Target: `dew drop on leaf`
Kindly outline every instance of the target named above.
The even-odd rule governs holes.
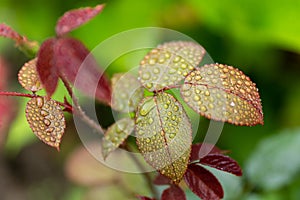
[[[127,113],[128,112],[132,112],[136,110],[138,104],[141,100],[142,99],[144,94],[144,90],[141,85],[137,78],[132,75],[128,73],[119,73],[114,75],[112,78],[112,107],[117,110],[123,112]]]
[[[31,60],[23,65],[18,74],[18,78],[19,82],[22,86],[24,88],[27,90],[34,92],[41,90],[43,87],[40,80],[38,73],[36,68],[37,58],[35,58]]]
[[[150,91],[156,91],[175,84],[184,79],[184,77],[200,63],[205,53],[203,47],[196,43],[190,42],[181,41],[175,42],[168,42],[159,46],[148,53],[140,63],[139,74],[140,80],[143,86],[144,86]]]
[[[185,79],[184,83],[181,88],[181,94],[185,102],[194,110],[198,113],[210,119],[231,123],[237,125],[252,126],[258,124],[263,124],[263,118],[262,107],[259,93],[255,83],[252,82],[249,77],[246,76],[239,70],[230,66],[219,64],[212,64],[210,65],[206,65],[200,68],[193,70]],[[201,79],[197,78],[201,75]]]
[[[104,158],[105,159],[109,154],[120,146],[127,138],[134,129],[134,120],[129,118],[123,118],[112,125],[108,128],[106,132],[104,137],[102,139],[102,154]]]
[[[46,97],[34,97],[27,103],[26,108],[26,118],[32,130],[37,137],[45,143],[49,145],[58,149],[59,151],[59,144],[60,146],[62,136],[63,136],[66,125],[64,116],[61,108],[54,100],[50,99],[48,101]]]
[[[136,140],[140,151],[148,163],[162,174],[170,179],[173,183],[178,184],[181,180],[186,170],[191,149],[192,140],[191,139],[191,124],[182,106],[172,95],[165,93],[159,93],[152,97],[147,97],[142,100],[138,107],[138,110],[135,121],[136,125],[135,129],[136,131]]]

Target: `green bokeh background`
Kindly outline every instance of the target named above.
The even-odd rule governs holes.
[[[21,34],[41,43],[47,38],[54,35],[54,29],[57,19],[67,10],[85,6],[93,6],[100,3],[106,3],[106,7],[102,13],[87,24],[72,32],[71,35],[83,41],[86,46],[91,49],[110,36],[129,29],[149,26],[169,28],[188,35],[200,43],[208,52],[214,61],[234,66],[242,70],[256,83],[261,95],[265,120],[264,126],[246,127],[238,127],[226,124],[218,143],[219,148],[231,150],[230,155],[240,163],[242,168],[246,168],[246,162],[261,140],[277,134],[284,129],[294,129],[300,126],[300,35],[300,0],[294,0],[242,0],[212,0],[208,1],[200,0],[164,0],[140,1],[130,0],[92,1],[67,0],[63,1],[57,0],[48,1],[30,0],[25,1],[17,0],[1,0],[0,5],[0,21],[10,25]],[[7,143],[3,154],[4,159],[11,161],[17,159],[24,148],[38,142],[27,126],[23,112],[25,100],[19,98],[20,110],[18,116],[9,133]],[[300,199],[298,174],[300,166],[298,172],[284,187],[266,191],[256,186],[251,186],[252,195],[235,198],[240,199],[286,199]],[[10,90],[23,91],[17,82],[16,73],[27,58],[13,48],[13,42],[6,39],[0,38],[0,54],[7,59],[11,67]],[[109,75],[117,71],[123,71],[129,67],[120,61],[117,70],[108,70]],[[80,194],[75,187],[67,191],[73,193],[59,198],[76,199],[72,195]],[[66,147],[58,159],[62,162],[72,147]],[[55,97],[59,99],[63,98],[63,88],[60,88]],[[65,140],[76,141],[78,143],[76,136],[67,136]],[[285,162],[295,158],[287,156]],[[64,141],[62,145],[71,146]],[[283,145],[276,147],[284,149]],[[267,156],[272,157],[272,153]]]

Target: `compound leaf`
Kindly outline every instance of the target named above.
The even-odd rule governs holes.
[[[117,73],[119,74],[115,74],[112,78],[112,108],[113,108],[119,111],[127,113],[127,112],[131,112],[135,111],[139,103],[142,99],[144,95],[144,89],[142,88],[140,83],[137,78],[132,75],[128,73]]]
[[[108,128],[102,140],[102,154],[104,158],[105,159],[109,154],[110,153],[120,146],[127,138],[134,129],[134,120],[129,118],[123,118],[112,125]]]
[[[186,77],[184,83],[181,88],[181,94],[185,102],[196,112],[210,119],[227,122],[237,125],[242,125],[251,126],[259,124],[263,124],[263,116],[260,96],[256,87],[256,84],[251,81],[250,78],[245,75],[239,70],[230,66],[219,64],[210,64],[194,70]]]
[[[31,60],[23,65],[21,69],[19,70],[18,77],[19,82],[22,86],[24,88],[27,90],[34,92],[41,90],[43,87],[40,80],[37,70],[36,66],[37,60],[37,58],[35,58]]]
[[[150,91],[157,91],[177,83],[180,81],[192,70],[200,63],[204,55],[205,51],[202,46],[192,42],[177,41],[179,42],[172,42],[166,43],[157,47],[149,52],[140,63],[139,74],[140,80],[144,87],[145,87]]]
[[[194,193],[202,199],[205,200],[210,200],[212,199],[217,200],[223,198],[224,194],[222,187],[220,183],[216,177],[210,172],[201,166],[193,164],[191,166],[190,164],[184,176],[185,181],[190,189]]]
[[[100,5],[98,5],[93,8],[89,7],[82,8],[71,10],[65,13],[64,14],[58,21],[55,29],[58,36],[61,36],[75,29],[84,24],[90,20],[94,17],[98,15],[103,9],[104,8],[104,4]]]
[[[170,179],[176,184],[180,182],[186,170],[191,149],[191,144],[192,140],[191,137],[192,131],[190,122],[182,106],[172,95],[165,93],[157,93],[154,97],[145,97],[139,105],[136,115],[136,140],[140,151],[148,163],[162,174]]]
[[[49,145],[58,149],[59,151],[59,146],[66,127],[65,120],[61,107],[55,101],[51,99],[47,100],[47,97],[34,97],[27,103],[26,108],[26,118],[32,130],[37,137],[45,143]]]

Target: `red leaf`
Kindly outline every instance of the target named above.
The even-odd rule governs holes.
[[[22,43],[25,38],[19,34],[10,27],[3,23],[1,23],[0,26],[0,36],[9,38],[16,41],[18,43]]]
[[[206,156],[202,158],[201,157],[200,163],[217,169],[239,176],[242,176],[242,171],[240,167],[236,161],[229,157],[221,154],[210,154]]]
[[[95,96],[98,100],[110,105],[111,99],[111,88],[109,80],[100,70],[96,61],[87,48],[79,41],[75,39],[71,38],[61,38],[56,41],[55,47],[55,56],[56,66],[60,77],[61,76],[65,76],[65,78],[73,84],[80,90],[86,94],[93,97]],[[97,84],[94,88],[90,86]],[[93,90],[96,88],[96,91]]]
[[[204,168],[198,165],[192,164],[194,165],[189,165],[189,166],[184,176],[184,178],[188,186],[192,191],[194,193],[202,199],[205,200],[210,200],[212,199],[217,200],[223,198],[224,194],[223,190],[221,185],[215,176],[210,172]]]
[[[171,180],[168,178],[159,173],[155,178],[153,182],[155,185],[169,185],[171,184]]]
[[[56,32],[58,36],[61,36],[77,28],[90,20],[97,15],[103,10],[104,6],[104,4],[100,5],[98,5],[95,7],[94,8],[88,7],[72,10],[65,13],[58,21],[56,27]]]
[[[161,200],[186,200],[186,197],[184,192],[181,188],[176,185],[171,185],[171,187],[166,189],[166,190],[163,191]]]
[[[17,105],[17,101],[16,103],[15,99],[11,99],[5,96],[0,96],[0,148],[5,143],[5,139],[7,138],[8,129],[9,129],[12,122],[16,115],[18,106]],[[0,91],[2,90],[6,90],[6,86],[9,84],[7,82],[8,78],[8,69],[9,69],[6,62],[0,57]]]
[[[212,144],[208,143],[197,143],[192,145],[192,149],[190,159],[190,161],[200,160],[200,159],[208,154],[222,153],[222,152],[219,148]]]
[[[151,198],[143,196],[138,196],[136,197],[140,200],[156,200],[153,198]]]
[[[49,38],[51,39],[46,40],[41,46],[38,53],[37,68],[38,73],[41,81],[48,95],[49,96],[53,96],[51,95],[55,92],[56,86],[57,88],[58,78],[59,78],[57,73],[56,60],[54,56],[54,48],[57,41],[57,40],[53,38]]]

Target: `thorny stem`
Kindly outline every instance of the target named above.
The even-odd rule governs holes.
[[[101,125],[97,123],[86,115],[84,111],[82,109],[78,102],[78,100],[75,95],[74,95],[71,87],[69,83],[64,76],[61,76],[61,80],[62,80],[68,92],[68,93],[72,99],[73,105],[75,106],[73,106],[75,113],[76,114],[86,123],[92,128],[96,130],[98,133],[103,134],[105,133],[105,131],[101,126]]]

